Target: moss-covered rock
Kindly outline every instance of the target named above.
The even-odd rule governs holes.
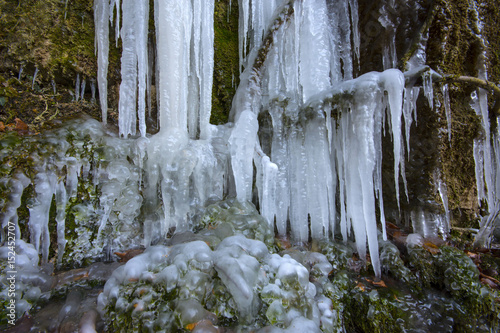
[[[239,76],[240,72],[239,65],[238,42],[238,24],[239,10],[238,1],[224,0],[215,2],[214,23],[214,28],[215,32],[214,41],[215,52],[214,57],[214,79],[212,95],[212,110],[210,122],[213,124],[222,124],[228,122],[229,113],[232,104],[232,100],[239,82]]]

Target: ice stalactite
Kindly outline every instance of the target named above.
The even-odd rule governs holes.
[[[479,205],[487,209],[487,215],[481,217],[480,228],[474,242],[474,247],[488,247],[493,230],[500,214],[500,138],[498,127],[500,117],[490,118],[488,106],[488,92],[480,87],[471,94],[471,107],[476,113],[481,120],[482,132],[478,138],[474,140],[474,153],[476,177],[476,182]],[[477,63],[478,78],[487,82],[488,78],[486,48],[482,33],[484,23],[481,21],[477,12],[477,4],[472,2],[469,9],[476,13],[477,21],[475,22],[478,28],[476,37],[483,51],[478,54]],[[497,122],[497,131],[492,131],[493,126],[490,121]]]
[[[95,103],[96,99],[95,97],[96,95],[96,91],[95,80],[93,77],[90,82],[91,92],[91,100],[90,98],[91,103]],[[54,95],[55,93],[55,87],[54,89]]]
[[[267,30],[269,24],[274,17],[275,11],[287,1],[283,0],[240,0],[239,5],[240,10],[239,15],[239,36],[240,70],[249,65],[248,57],[251,51],[252,50],[259,47]]]
[[[109,27],[110,9],[109,0],[94,0],[94,7],[95,37],[95,48],[97,53],[98,61],[97,79],[98,85],[100,105],[102,114],[102,122],[107,123],[107,111],[108,107],[107,98],[107,75],[108,69],[109,47]]]
[[[386,29],[387,33],[387,40],[383,50],[383,68],[386,69],[392,68],[396,68],[397,63],[396,44],[396,34],[397,24],[391,16],[396,11],[395,7],[396,5],[394,0],[385,0],[380,9],[379,23]]]
[[[447,185],[440,179],[438,179],[437,182],[438,191],[442,201],[444,210],[445,212],[445,220],[440,229],[440,234],[445,238],[446,238],[450,231],[451,225],[451,219],[449,206]]]
[[[448,139],[451,146],[452,134],[452,123],[451,110],[449,93],[449,89],[448,84],[446,84],[442,86],[443,101],[444,103],[445,112],[447,123]]]
[[[34,89],[37,76],[39,72],[38,66],[37,68],[36,66],[35,71],[33,75],[32,84],[32,90]]]
[[[30,241],[35,247],[37,251],[41,251],[42,258],[42,262],[48,262],[50,241],[49,226],[49,212],[55,190],[56,180],[56,175],[52,172],[45,172],[39,169],[34,183],[36,196],[36,201],[30,209],[29,228],[30,226]]]
[[[142,1],[123,0],[122,6],[123,14],[123,21],[121,33],[122,43],[123,47],[121,65],[121,73],[122,81],[120,87],[119,110],[119,123],[120,135],[127,136],[136,134],[137,120],[139,117],[139,127],[141,135],[145,137],[146,131],[145,119],[146,87],[146,81],[148,62],[147,45],[149,7],[148,2]],[[118,5],[120,0],[116,0]]]
[[[155,4],[155,12],[158,84],[160,132],[150,138],[145,148],[147,153],[145,188],[145,199],[148,207],[162,206],[162,211],[159,215],[154,208],[145,223],[145,245],[149,245],[156,235],[166,236],[173,227],[176,231],[188,230],[191,216],[198,205],[202,205],[210,198],[222,199],[224,189],[226,170],[226,153],[218,142],[228,139],[225,127],[216,127],[210,124],[212,78],[213,74],[213,19],[214,7],[212,2],[194,0],[178,1],[167,1],[157,0]]]
[[[10,221],[15,227],[16,239],[20,239],[20,229],[19,227],[17,210],[21,205],[21,201],[23,192],[27,186],[31,184],[30,180],[24,173],[20,172],[16,172],[8,181],[8,187],[10,191],[8,203],[5,205],[1,222],[2,230],[2,239],[5,239],[4,230],[8,225]]]
[[[77,101],[80,99],[80,75],[78,74],[77,73],[75,87],[74,100]]]
[[[311,236],[317,239],[334,236],[337,222],[336,204],[340,202],[340,232],[346,240],[353,229],[360,257],[365,258],[367,242],[376,274],[379,275],[376,205],[378,200],[381,213],[381,224],[386,224],[383,216],[381,144],[383,124],[387,120],[393,138],[395,159],[394,168],[397,189],[400,175],[404,178],[404,156],[405,137],[402,133],[402,119],[411,126],[416,96],[408,96],[403,110],[403,101],[405,81],[403,74],[397,70],[366,74],[352,81],[353,50],[359,46],[336,36],[339,31],[357,31],[350,23],[349,10],[357,13],[356,1],[340,1],[334,4],[319,0],[289,2],[284,5],[293,6],[292,16],[278,19],[290,21],[274,31],[272,46],[259,46],[260,35],[245,34],[249,29],[245,15],[240,30],[242,43],[268,48],[265,63],[257,68],[251,67],[255,48],[246,57],[248,63],[234,101],[232,113],[235,123],[231,136],[231,161],[238,198],[249,199],[254,169],[248,166],[250,159],[248,152],[254,151],[254,162],[257,168],[257,184],[261,209],[270,224],[275,220],[278,233],[285,235],[289,221],[292,236],[296,242],[305,242]],[[268,113],[272,120],[272,140],[270,148],[263,149],[255,138],[258,113]],[[244,14],[247,7],[258,13],[259,1],[240,1]],[[340,113],[337,121],[331,117],[331,111]],[[343,10],[332,12],[332,6]]]

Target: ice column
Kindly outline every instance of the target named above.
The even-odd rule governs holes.
[[[175,128],[183,130],[187,130],[187,105],[188,79],[190,58],[190,40],[192,24],[192,12],[190,0],[171,1],[163,0],[155,0],[155,6],[157,41],[157,45],[159,84],[158,94],[160,102],[160,122],[161,130],[165,130],[168,128]]]
[[[145,144],[147,154],[145,187],[144,192],[147,211],[154,212],[146,219],[144,244],[148,246],[156,235],[166,236],[170,230],[183,231],[188,229],[191,215],[197,205],[202,205],[211,197],[222,198],[225,176],[227,145],[219,145],[221,140],[228,140],[229,136],[223,127],[217,128],[209,124],[211,109],[211,102],[214,53],[213,46],[214,35],[213,24],[214,5],[213,1],[191,0],[172,1],[168,0],[155,0],[155,13],[157,60],[156,73],[159,110],[160,131]],[[161,205],[161,213],[156,209]]]
[[[119,125],[120,135],[127,136],[136,134],[137,123],[135,119],[139,118],[139,128],[142,136],[146,135],[145,114],[146,92],[146,78],[148,70],[147,40],[149,11],[149,6],[147,1],[123,0],[122,6],[123,14],[123,23],[121,33],[123,45],[121,69],[122,82],[120,86],[119,113]]]

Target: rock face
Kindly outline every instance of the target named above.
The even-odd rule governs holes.
[[[417,1],[409,3],[404,1],[383,1],[375,3],[361,0],[359,4],[361,41],[359,73],[374,70],[380,70],[393,65],[403,70],[408,68],[408,61],[416,54],[433,69],[441,73],[479,77],[482,70],[486,70],[489,82],[499,82],[499,37],[497,25],[493,22],[499,14],[498,6],[492,1]],[[449,85],[448,90],[451,113],[451,125],[447,123],[446,106],[441,85],[434,85],[435,102],[433,106],[421,95],[417,102],[418,112],[417,126],[411,126],[409,159],[407,166],[409,201],[403,204],[405,209],[416,207],[435,212],[443,211],[441,207],[430,202],[442,203],[438,191],[433,185],[441,180],[447,184],[448,203],[454,225],[477,227],[477,216],[484,207],[478,206],[473,148],[474,139],[484,135],[480,119],[471,106],[471,95],[478,87],[473,85],[460,83]],[[398,209],[390,195],[384,198],[389,211]],[[391,152],[387,149],[383,153],[389,170]],[[491,94],[489,100],[490,113],[496,98]],[[496,127],[496,122],[490,114],[492,130]],[[392,176],[386,171],[385,180]],[[392,192],[389,187],[384,193]]]

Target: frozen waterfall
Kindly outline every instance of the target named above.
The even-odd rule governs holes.
[[[331,9],[324,0],[306,1],[282,1],[273,19],[290,21],[274,30],[272,46],[262,45],[262,33],[254,33],[268,17],[268,12],[260,9],[263,5],[256,1],[251,2],[252,14],[246,14],[248,3],[243,1],[243,23],[240,27],[240,39],[255,47],[242,61],[246,67],[231,111],[235,122],[230,141],[231,162],[237,196],[241,200],[250,200],[253,181],[252,154],[257,173],[256,177],[261,212],[270,224],[275,222],[278,232],[283,235],[290,231],[295,241],[306,242],[310,236],[316,239],[334,237],[339,218],[342,237],[346,240],[353,231],[360,256],[364,259],[367,242],[376,274],[379,275],[376,206],[378,200],[380,211],[380,219],[384,229],[385,221],[383,212],[381,167],[382,163],[381,142],[385,120],[389,124],[394,144],[396,190],[399,183],[399,174],[404,175],[404,148],[402,130],[404,75],[394,68],[381,73],[369,73],[352,80],[352,50],[357,48],[335,33],[339,31],[358,31],[355,27],[345,25],[355,20],[346,15],[357,12],[356,1],[338,1]],[[272,120],[272,142],[261,146],[258,137],[258,114],[268,114]],[[268,52],[263,67],[252,66],[257,52]],[[263,26],[272,26],[276,22],[269,21]],[[247,21],[249,16],[253,19],[250,26]],[[404,113],[405,119],[412,114]]]
[[[399,204],[399,180],[405,184],[405,157],[418,89],[405,87],[405,76],[397,69],[369,73],[353,78],[359,48],[357,0],[326,1],[322,0],[284,1],[240,0],[240,53],[241,82],[233,101],[229,124],[214,126],[210,122],[214,52],[214,1],[192,0],[173,1],[155,0],[154,5],[156,47],[148,47],[154,40],[147,37],[150,10],[146,3],[127,0],[96,0],[94,5],[96,18],[96,42],[99,66],[98,82],[104,123],[107,109],[106,96],[109,38],[109,25],[114,24],[123,45],[119,110],[119,135],[100,140],[105,157],[59,158],[57,166],[51,166],[50,158],[39,156],[41,169],[34,181],[36,204],[29,208],[32,242],[47,261],[50,241],[47,222],[52,196],[56,197],[58,207],[74,199],[77,178],[91,179],[99,196],[95,207],[81,205],[73,208],[77,218],[97,218],[95,248],[121,248],[136,244],[142,232],[142,245],[149,246],[172,233],[190,230],[196,222],[196,214],[206,205],[234,195],[239,201],[255,201],[268,224],[275,227],[280,236],[290,235],[295,243],[328,238],[355,239],[358,253],[365,260],[368,251],[376,275],[380,276],[377,223],[381,225],[382,235],[386,239],[382,181],[382,136],[389,132],[393,143],[396,198]],[[146,103],[155,72],[160,131],[153,136],[146,132]],[[65,249],[65,210],[56,212],[60,261]],[[19,190],[9,212],[19,206],[18,198],[29,182],[21,175],[11,181]],[[90,123],[82,127],[94,139],[105,133]],[[56,175],[67,169],[66,181]],[[68,148],[75,143],[68,139]],[[261,123],[262,116],[270,121]],[[154,69],[151,58],[156,58]]]

